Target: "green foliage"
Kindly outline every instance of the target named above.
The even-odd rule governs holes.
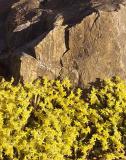
[[[84,95],[83,91],[79,88],[75,90],[72,87],[68,79],[61,82],[57,80],[55,81],[49,81],[46,79],[37,81],[33,83],[28,83],[24,85],[19,84],[16,86],[12,85],[13,81],[9,82],[4,81],[0,82],[0,159],[7,160],[67,160],[91,160],[95,159],[100,160],[104,160],[126,159],[126,88],[126,84],[118,78],[114,79],[106,80],[101,83],[100,87],[92,87],[88,93]]]

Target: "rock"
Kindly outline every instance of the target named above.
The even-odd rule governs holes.
[[[118,75],[122,77],[122,78],[126,78],[126,42],[125,44],[126,38],[126,22],[124,18],[126,13],[126,8],[122,7],[119,12],[100,12],[100,16],[94,13],[90,15],[85,18],[78,24],[69,28],[67,42],[65,40],[63,37],[65,37],[65,30],[63,30],[61,25],[58,30],[56,28],[47,35],[35,48],[36,58],[40,60],[43,63],[51,66],[52,69],[58,68],[58,71],[56,75],[60,75],[60,78],[69,77],[74,84],[79,85],[83,85],[96,80],[96,78],[105,78],[114,76]]]
[[[16,52],[15,54],[14,52],[10,59],[11,73],[17,83],[19,80],[19,79],[24,81],[24,82],[28,81],[32,81],[32,80],[37,78],[37,71],[38,63],[36,59],[29,55],[23,52]]]
[[[118,12],[104,12],[99,10],[99,13],[95,12],[89,6],[89,10],[83,4],[81,0],[78,0],[78,2],[71,0],[68,7],[65,2],[62,10],[60,7],[56,9],[55,7],[51,10],[56,10],[55,13],[57,16],[49,22],[53,23],[50,28],[29,43],[26,43],[22,52],[19,48],[19,55],[15,50],[11,57],[11,63],[10,63],[12,74],[19,78],[22,77],[23,81],[27,81],[31,80],[31,76],[34,80],[38,77],[48,75],[49,79],[57,78],[57,77],[62,79],[67,77],[71,80],[74,85],[81,85],[82,87],[90,82],[95,81],[97,77],[102,79],[118,75],[122,78],[126,79],[126,22],[125,18],[126,12],[126,7],[122,6]],[[24,36],[25,30],[24,28],[21,37]],[[29,31],[30,34],[34,32]],[[52,3],[52,1],[49,2]],[[17,37],[17,31],[16,34]]]
[[[14,55],[11,55],[10,59],[11,73],[15,80],[15,82],[18,82],[20,80],[24,82],[29,82],[34,80],[38,78],[39,77],[43,77],[43,75],[44,75],[50,79],[54,79],[55,78],[53,73],[49,72],[47,69],[40,65],[42,64],[34,58],[26,53],[18,51],[18,52],[12,54]]]
[[[110,13],[104,12],[100,12],[100,17],[99,17],[95,14],[90,15],[84,19],[78,24],[69,29],[69,48],[70,48],[68,52],[66,52],[62,59],[63,61],[63,66],[61,74],[63,78],[64,77],[66,76],[75,81],[75,78],[77,82],[78,80],[78,84],[82,85],[96,80],[96,78],[100,78],[103,79],[109,77],[115,76],[117,75],[123,77],[121,78],[126,78],[126,42],[125,44],[126,38],[126,21],[124,18],[126,14],[126,8],[122,8],[119,12],[114,12]],[[70,73],[74,70],[77,74],[78,72],[78,76],[75,75],[73,78]]]
[[[47,34],[46,36],[42,35],[44,36],[39,37],[35,40],[27,44],[23,47],[13,52],[12,55],[10,55],[11,62],[10,63],[11,72],[13,76],[16,80],[17,81],[21,78],[24,82],[34,80],[39,77],[47,76],[49,79],[54,79],[58,77],[61,69],[61,58],[63,54],[67,51],[66,45],[65,28],[68,26],[61,26],[63,22],[63,18],[62,16],[58,16],[56,21],[55,24],[55,28],[48,33]],[[31,51],[34,50],[36,59],[33,57]],[[24,53],[25,51],[25,55]]]
[[[6,23],[6,34],[7,44],[9,48],[16,48],[24,45],[24,44],[29,42],[34,37],[38,35],[38,31],[40,35],[43,30],[43,21],[40,22],[40,19],[42,12],[39,8],[40,3],[39,0],[20,0],[20,1],[16,3],[13,5],[11,10],[7,18]],[[36,34],[35,32],[36,30]]]
[[[66,26],[62,26],[63,18],[59,17],[61,18],[58,17],[56,22],[55,23],[55,28],[48,33],[45,37],[44,39],[43,39],[36,45],[34,49],[36,57],[36,59],[40,61],[41,62],[41,66],[45,67],[57,76],[58,76],[61,69],[61,58],[62,56],[67,50],[66,42],[65,31]]]
[[[92,8],[97,9],[95,10],[109,11],[107,12],[116,11],[120,10],[120,6],[121,4],[124,5],[126,4],[126,0],[90,0],[89,2]]]

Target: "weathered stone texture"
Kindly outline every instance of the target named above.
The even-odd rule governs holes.
[[[95,21],[97,15],[94,14],[87,17],[78,24],[70,29],[69,36],[70,34],[69,40],[69,44],[70,50],[65,54],[63,59],[64,65],[65,71],[67,67],[70,70],[67,75],[73,70],[75,70],[78,72],[80,79],[78,79],[78,82],[85,83],[93,81],[97,78],[104,78],[113,76],[118,75],[122,76],[124,79],[125,75],[125,71],[126,67],[124,61],[125,61],[126,47],[126,33],[125,31],[126,27],[126,23],[123,17],[125,17],[123,15],[126,11],[125,9],[122,9],[122,10],[116,13],[115,12],[111,13],[101,12],[100,17]],[[65,72],[63,68],[63,76]]]
[[[62,26],[58,27],[56,27],[48,33],[48,35],[39,43],[35,46],[35,49],[36,59],[41,62],[41,67],[42,67],[48,70],[53,73],[57,76],[58,76],[60,71],[61,67],[60,61],[62,56],[65,52],[67,49],[65,43],[65,28]]]
[[[83,85],[96,80],[96,78],[105,78],[114,76],[118,75],[122,77],[122,78],[126,78],[126,17],[126,7],[122,6],[118,12],[107,12],[99,11],[99,14],[94,12],[94,10],[86,10],[80,1],[72,3],[68,6],[64,4],[63,8],[48,7],[49,10],[51,8],[53,15],[48,14],[44,17],[44,22],[47,22],[46,29],[42,32],[38,32],[39,37],[33,39],[28,43],[23,46],[25,54],[20,54],[18,55],[16,51],[12,51],[10,67],[13,74],[15,74],[15,77],[21,77],[24,81],[28,81],[35,78],[47,75],[51,79],[56,78],[60,78],[69,77],[72,82],[76,85]],[[40,25],[42,19],[38,19],[40,22],[38,24],[39,28],[42,25]],[[20,53],[23,51],[19,49]],[[57,15],[56,18],[54,15]],[[18,36],[16,32],[16,36]],[[16,58],[14,58],[16,54]]]

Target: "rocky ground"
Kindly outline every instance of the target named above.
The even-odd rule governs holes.
[[[50,0],[44,3],[37,0],[20,0],[5,7],[2,6],[3,2],[4,1],[0,0],[0,6],[4,9],[0,13],[0,75],[6,78],[13,76],[17,80],[30,81],[39,77],[47,76],[51,79],[58,78],[63,79],[61,78],[69,77],[73,84],[83,86],[83,85],[93,81],[97,78],[104,78],[118,75],[125,79],[126,77],[126,26],[126,7],[120,4],[125,2],[125,0],[115,1],[111,1],[105,0],[101,1],[95,0],[85,0],[87,1],[79,0],[78,1],[72,0]]]

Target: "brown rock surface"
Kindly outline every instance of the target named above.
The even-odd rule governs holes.
[[[55,76],[59,76],[59,73],[61,69],[61,58],[62,56],[67,50],[65,39],[65,26],[55,26],[55,28],[49,32],[47,36],[39,43],[35,46],[35,49],[36,59],[41,62],[41,66],[42,66],[48,70],[50,70],[50,72],[54,73]]]
[[[18,82],[20,80],[24,82],[29,82],[34,80],[38,78],[38,77],[42,77],[45,76],[49,78],[47,79],[54,79],[55,77],[55,75],[51,72],[46,67],[41,65],[41,62],[36,59],[33,57],[29,55],[28,54],[21,51],[20,51],[13,53],[13,54],[10,59],[11,73],[13,76],[16,82]]]
[[[65,43],[61,37],[61,30],[57,30],[59,31],[52,35],[54,36],[59,35],[59,38],[54,38],[55,42],[53,44],[52,41],[51,34],[48,34],[46,38],[39,43],[35,48],[36,55],[39,54],[40,60],[46,62],[47,64],[49,60],[51,65],[54,61],[54,65],[50,66],[55,69],[56,64],[62,60],[62,68],[59,64],[59,68],[61,67],[61,71],[60,73],[61,77],[69,77],[74,83],[78,84],[86,84],[89,82],[93,81],[97,78],[104,78],[113,76],[118,75],[122,77],[122,78],[126,78],[126,55],[125,57],[126,51],[126,21],[124,18],[126,14],[126,9],[122,8],[119,12],[114,12],[110,13],[106,12],[100,12],[100,17],[95,13],[90,15],[85,18],[79,23],[69,29],[69,39],[68,37],[69,50],[63,53],[62,47]],[[59,46],[58,50],[54,49],[56,47],[57,49],[57,43]],[[53,55],[57,55],[54,58]],[[64,35],[65,37],[65,30]]]
[[[68,7],[65,2],[63,7],[57,3],[60,7],[53,6],[49,7],[49,5],[44,9],[51,9],[54,14],[45,16],[48,23],[52,23],[48,27],[46,31],[40,33],[39,37],[32,39],[33,40],[25,45],[22,52],[19,48],[20,54],[17,54],[16,50],[12,52],[10,65],[12,73],[16,77],[22,77],[24,81],[28,81],[32,78],[35,79],[40,76],[48,75],[49,78],[60,78],[69,77],[75,85],[82,85],[96,80],[96,78],[104,78],[118,75],[122,77],[122,78],[126,78],[126,38],[126,7],[122,6],[118,12],[107,12],[99,11],[99,14],[93,11],[97,11],[90,8],[86,8],[87,4],[83,4],[81,0],[77,2],[71,0]],[[25,52],[27,54],[21,54],[21,53]],[[30,31],[29,33],[35,33]],[[50,5],[52,2],[50,0]]]
[[[87,17],[81,21],[81,23],[76,25],[69,29],[69,50],[63,57],[63,66],[61,74],[64,78],[64,76],[69,76],[71,79],[70,73],[77,71],[76,72],[76,76],[75,74],[74,79],[76,78],[80,84],[86,84],[89,82],[95,81],[96,78],[105,78],[118,75],[122,77],[122,78],[126,78],[126,42],[125,44],[126,38],[126,21],[124,18],[126,14],[126,8],[122,8],[119,12],[115,12],[111,13],[102,12],[101,11],[100,16],[96,21],[97,15],[93,14]]]

